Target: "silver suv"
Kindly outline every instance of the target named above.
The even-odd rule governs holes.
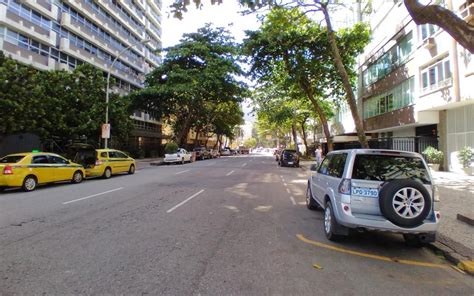
[[[309,209],[314,210],[320,207],[324,209],[324,229],[326,236],[329,240],[335,240],[349,234],[349,229],[390,231],[403,234],[407,243],[419,245],[420,244],[434,241],[440,215],[438,208],[439,197],[426,164],[420,154],[410,152],[389,150],[359,149],[331,151],[317,168],[315,164],[310,168],[314,173],[309,177],[306,198],[306,204]]]

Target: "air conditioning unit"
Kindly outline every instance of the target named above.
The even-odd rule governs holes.
[[[460,8],[460,15],[462,19],[471,24],[474,24],[474,0],[469,0],[471,1],[466,1]]]
[[[432,37],[428,37],[430,38],[425,39],[423,45],[426,49],[431,49],[435,47],[436,46],[435,39]]]

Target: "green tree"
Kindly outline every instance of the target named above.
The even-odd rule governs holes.
[[[252,63],[251,73],[258,79],[263,80],[266,84],[272,81],[273,85],[276,78],[287,90],[289,98],[298,99],[304,97],[311,102],[323,127],[323,130],[328,142],[328,148],[332,151],[332,137],[329,129],[327,116],[320,102],[325,98],[341,98],[344,94],[345,88],[343,79],[338,75],[339,71],[332,61],[330,45],[327,30],[308,18],[297,9],[288,9],[277,7],[268,14],[260,30],[255,32],[248,32],[249,38],[244,41],[245,52],[251,57]],[[352,86],[356,76],[352,68],[355,63],[355,56],[361,52],[368,41],[369,35],[365,26],[358,24],[352,29],[342,30],[333,36],[344,50],[341,59],[349,70],[348,77]]]
[[[24,133],[29,132],[38,134],[43,140],[54,137],[64,140],[73,140],[85,136],[89,139],[99,139],[100,131],[100,125],[103,121],[105,106],[105,81],[103,72],[90,65],[81,65],[71,72],[63,71],[39,71],[30,66],[22,65],[0,53],[0,89],[0,117],[5,121],[0,127],[0,134]],[[117,145],[125,143],[132,127],[130,117],[129,102],[126,98],[113,94],[110,104],[110,116],[113,129],[112,134]]]
[[[245,147],[248,148],[256,148],[257,143],[257,139],[252,137],[247,139],[244,142]]]
[[[178,45],[165,49],[166,56],[162,64],[146,77],[147,88],[133,94],[134,106],[140,109],[150,110],[158,117],[166,117],[172,125],[177,142],[181,145],[185,143],[189,132],[193,127],[198,133],[209,128],[217,117],[211,110],[223,102],[241,102],[247,93],[246,85],[235,78],[244,74],[238,63],[238,48],[228,31],[222,28],[211,28],[210,24],[198,29],[197,33],[185,34]]]

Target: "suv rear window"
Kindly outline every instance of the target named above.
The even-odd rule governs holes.
[[[352,175],[353,179],[373,180],[378,181],[384,181],[396,179],[415,179],[425,184],[431,184],[431,182],[427,171],[421,159],[416,157],[392,156],[386,155],[357,154],[355,160]]]
[[[26,155],[16,155],[12,156],[6,156],[0,159],[0,163],[16,163],[22,160],[25,156]]]

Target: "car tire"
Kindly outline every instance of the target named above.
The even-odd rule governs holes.
[[[23,191],[28,192],[35,190],[37,186],[37,179],[36,177],[32,175],[27,175],[29,176],[26,176],[23,182],[22,187]]]
[[[326,207],[324,211],[324,232],[328,240],[332,241],[336,241],[341,239],[340,235],[336,234],[336,228],[337,228],[341,227],[337,221],[336,220],[333,211],[331,202],[327,201]]]
[[[184,156],[181,161],[181,165],[182,163],[184,166],[185,163]]]
[[[112,172],[110,168],[108,167],[104,170],[103,177],[104,179],[108,179],[112,176]]]
[[[78,171],[74,172],[71,182],[75,184],[81,183],[82,182],[84,177],[81,171]]]
[[[0,192],[4,191],[6,188],[7,187],[0,187]]]
[[[132,163],[132,165],[130,165],[130,167],[128,171],[128,174],[134,174],[135,172],[135,167]]]
[[[382,214],[391,222],[401,227],[415,227],[421,225],[431,210],[431,206],[432,204],[430,195],[425,187],[417,181],[406,179],[404,180],[397,180],[391,181],[384,185],[380,191],[379,196],[379,204]]]
[[[295,163],[294,167],[297,168],[299,167],[299,163]]]
[[[309,188],[309,184],[308,184],[306,192],[306,205],[308,209],[314,211],[318,209],[319,207],[318,203],[313,199],[310,187]]]

